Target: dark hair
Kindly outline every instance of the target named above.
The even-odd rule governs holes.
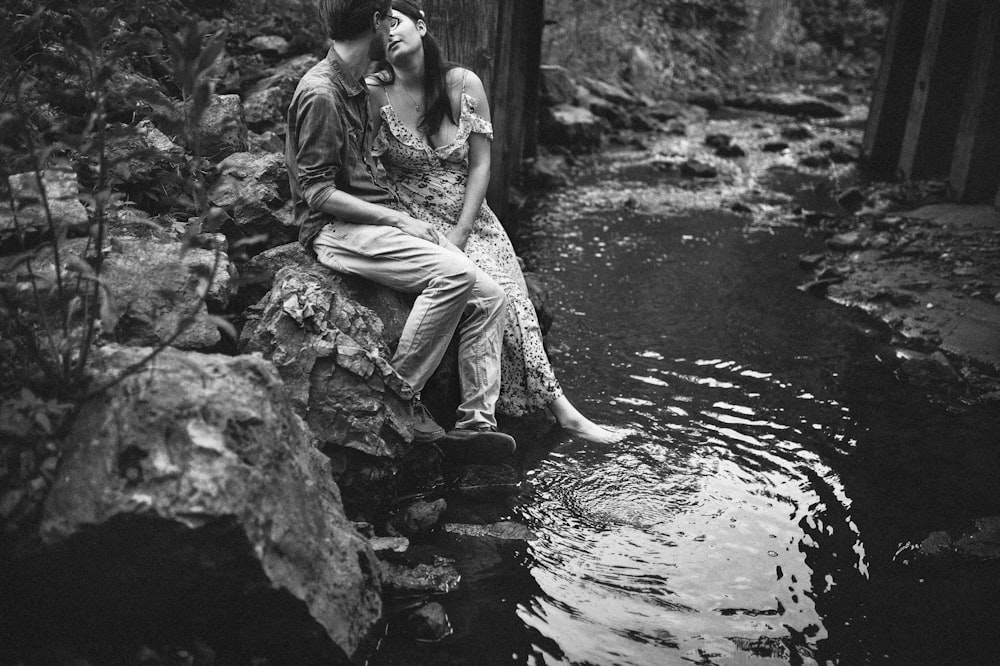
[[[330,39],[337,41],[355,38],[362,35],[371,28],[371,20],[374,13],[378,12],[383,16],[387,14],[391,8],[391,0],[317,0],[317,5],[320,17]]]
[[[453,123],[457,124],[447,92],[447,72],[459,65],[443,59],[440,48],[428,29],[422,37],[424,56],[424,74],[423,89],[426,111],[419,119],[418,128],[429,136],[437,133],[445,116]],[[422,20],[426,23],[425,14],[416,0],[391,0],[392,9],[406,15],[415,22]],[[394,80],[394,75],[389,67],[390,83]]]

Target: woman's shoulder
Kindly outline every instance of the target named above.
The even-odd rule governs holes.
[[[365,83],[372,98],[378,107],[384,106],[387,102],[386,86],[391,84],[392,82],[388,74],[384,72],[377,72],[366,76]]]
[[[480,77],[474,71],[461,67],[455,67],[447,72],[447,82],[449,95],[456,104],[460,101],[463,95],[467,95],[471,97],[476,101],[485,99],[485,87]]]

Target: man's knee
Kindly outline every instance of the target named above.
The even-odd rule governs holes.
[[[438,268],[435,281],[440,288],[461,293],[467,298],[472,296],[475,290],[477,282],[478,270],[474,264],[464,256],[456,255],[455,257],[451,257]]]
[[[491,311],[500,311],[505,307],[506,301],[506,293],[500,284],[484,272],[480,271],[477,278],[476,285],[476,294],[481,301],[482,299],[484,309]]]

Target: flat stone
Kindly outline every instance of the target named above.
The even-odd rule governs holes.
[[[383,589],[398,594],[423,594],[432,593],[445,594],[454,590],[461,580],[461,576],[451,562],[444,561],[433,564],[423,564],[411,565],[383,560],[381,567]]]
[[[537,539],[537,535],[524,524],[512,521],[501,521],[495,523],[484,525],[460,523],[446,523],[443,528],[447,533],[475,537],[485,537],[503,540],[514,540],[531,541]]]
[[[715,178],[718,174],[718,170],[713,166],[693,159],[688,160],[681,164],[680,169],[681,174],[687,177],[702,178]]]
[[[518,472],[508,465],[466,465],[458,468],[454,474],[454,487],[458,494],[464,497],[472,499],[486,499],[516,495],[521,490],[521,480]]]
[[[387,553],[404,553],[409,547],[410,541],[405,537],[376,537],[369,539],[369,545],[376,554]]]

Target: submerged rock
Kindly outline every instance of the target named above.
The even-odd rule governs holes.
[[[932,533],[919,544],[918,551],[923,554],[930,556],[938,556],[952,554],[985,560],[1000,560],[1000,516],[978,518],[975,522],[975,529],[953,536],[947,531],[938,531]]]
[[[395,514],[390,520],[390,526],[404,536],[415,537],[428,532],[436,526],[447,507],[447,502],[440,498],[433,501],[416,501],[408,505]]]
[[[431,602],[422,606],[407,617],[406,622],[407,631],[416,638],[423,641],[439,641],[453,633],[453,628],[444,607],[436,602]]]

